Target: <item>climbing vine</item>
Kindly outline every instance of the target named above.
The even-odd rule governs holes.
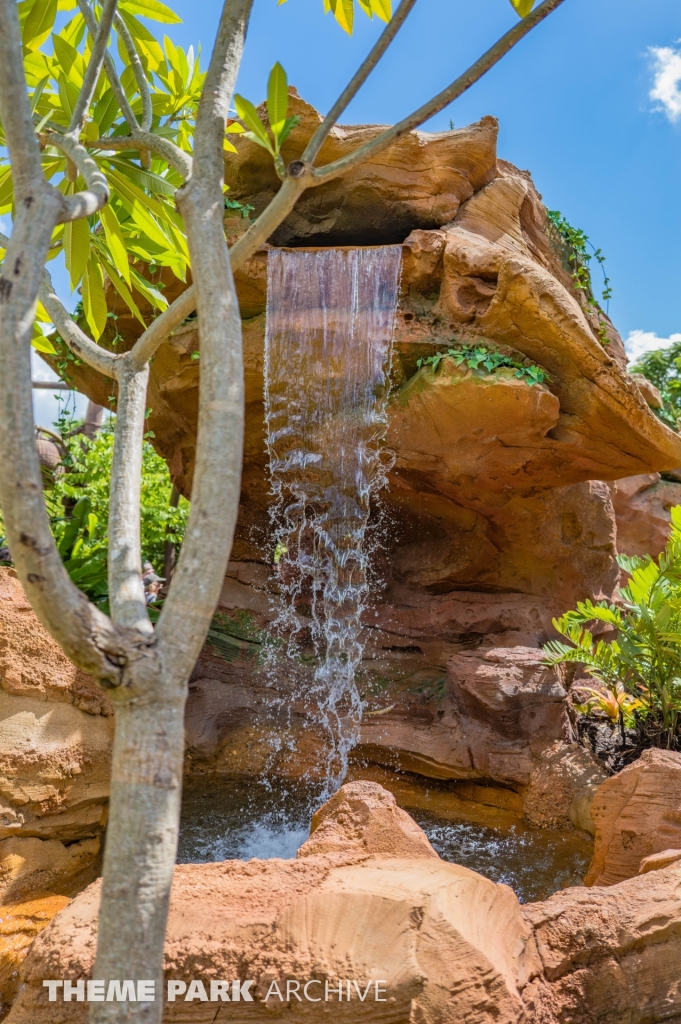
[[[598,336],[602,345],[608,344],[607,327],[602,308],[594,295],[590,266],[593,257],[600,265],[603,275],[602,301],[606,304],[606,312],[612,293],[611,282],[605,268],[606,259],[600,248],[595,248],[584,231],[573,227],[559,211],[547,210],[547,217],[556,237],[565,259],[575,287],[584,293],[588,304],[598,316],[599,325]]]
[[[427,357],[420,358],[416,364],[420,368],[428,365],[434,372],[444,358],[451,358],[457,366],[464,365],[478,374],[485,372],[489,374],[501,368],[510,368],[515,370],[514,376],[522,380],[531,387],[537,384],[541,384],[549,378],[548,372],[536,365],[526,365],[499,351],[482,344],[476,345],[460,345],[455,348],[449,347],[446,351],[441,351]]]

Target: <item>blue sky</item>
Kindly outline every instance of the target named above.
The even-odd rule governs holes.
[[[559,210],[576,226],[581,227],[606,255],[614,292],[609,311],[621,334],[641,347],[655,347],[681,330],[681,7],[678,0],[568,0],[476,86],[426,126],[432,130],[467,124],[489,113],[500,120],[499,155],[530,171],[548,207]],[[385,58],[342,119],[348,123],[387,123],[397,120],[445,86],[517,19],[507,0],[420,0]],[[359,15],[352,39],[322,9],[322,0],[290,0],[278,7],[275,0],[256,0],[237,89],[256,103],[263,99],[270,67],[279,59],[302,96],[325,112],[377,36],[382,24]],[[221,0],[167,0],[185,21],[166,28],[173,41],[186,47],[201,42],[206,65],[221,7]],[[662,98],[654,101],[649,95],[656,84]]]

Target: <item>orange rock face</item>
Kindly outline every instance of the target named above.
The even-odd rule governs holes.
[[[69,904],[69,897],[48,895],[30,901],[0,906],[0,1020],[4,1018],[14,1000],[19,982],[19,969],[34,938],[47,926],[57,913]]]
[[[610,485],[613,507],[616,515],[617,543],[618,551],[625,554],[643,556],[647,554],[657,556],[665,547],[668,539],[671,520],[670,510],[673,506],[681,504],[681,483],[662,479],[658,473],[648,473],[619,480]]]
[[[76,669],[38,621],[26,599],[14,569],[0,568],[0,902],[16,901],[37,892],[72,894],[96,876],[109,792],[109,768],[113,729],[112,710],[107,698],[91,679]]]
[[[596,793],[591,811],[596,827],[596,841],[593,859],[585,880],[586,885],[612,885],[638,874],[643,861],[653,855],[681,847],[681,754],[655,749],[645,751],[637,761],[603,783]]]

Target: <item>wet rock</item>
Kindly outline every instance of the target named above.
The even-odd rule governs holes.
[[[114,724],[108,700],[91,679],[74,667],[34,615],[13,569],[0,569],[0,841],[15,837],[54,839],[66,842],[95,837],[103,831],[109,787],[109,767]]]
[[[612,483],[610,487],[616,518],[618,551],[625,554],[642,556],[649,554],[655,557],[664,549],[668,540],[671,520],[670,508],[681,503],[681,483],[663,480],[659,473],[648,473],[622,479]]]
[[[643,861],[655,854],[681,847],[681,754],[657,749],[645,750],[638,760],[602,784],[595,795],[591,810],[596,827],[596,840],[593,859],[584,883],[591,886],[612,885],[638,874]]]

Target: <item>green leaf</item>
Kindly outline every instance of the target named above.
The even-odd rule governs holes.
[[[12,208],[14,195],[13,188],[13,182],[10,165],[0,169],[0,214],[8,212]]]
[[[350,35],[352,35],[354,22],[354,0],[328,0],[329,4],[329,8],[333,13],[340,26]]]
[[[37,351],[45,354],[54,355],[58,354],[48,337],[47,338],[37,326],[34,327],[34,332],[31,343],[33,348]]]
[[[120,13],[131,34],[135,40],[138,49],[142,56],[147,62],[151,71],[156,72],[165,59],[162,48],[151,32],[125,9],[123,8]]]
[[[146,328],[146,323],[137,305],[134,300],[131,292],[126,283],[113,266],[100,251],[100,260],[110,279],[113,286],[133,314],[140,322]]]
[[[379,18],[385,22],[389,22],[392,16],[392,7],[391,0],[371,0],[371,6],[373,11]]]
[[[288,85],[286,73],[278,61],[272,68],[268,82],[267,109],[272,132],[277,142],[285,122],[288,108]]]
[[[523,18],[527,16],[532,10],[534,6],[534,0],[509,0],[520,17]]]
[[[27,50],[36,50],[45,42],[52,31],[58,10],[58,0],[35,0],[28,12],[22,31],[22,39],[24,46]]]
[[[131,283],[127,246],[117,217],[111,205],[105,205],[100,212],[100,217],[114,264],[119,273],[125,280],[129,287]]]
[[[160,3],[159,0],[121,0],[120,6],[124,11],[146,17],[153,20],[168,24],[175,24],[182,23],[182,19],[177,14],[164,4]]]
[[[84,313],[95,342],[101,337],[107,322],[107,307],[103,284],[102,270],[93,255],[88,262],[81,289]]]
[[[151,305],[161,310],[167,308],[168,302],[158,289],[157,289],[142,277],[135,269],[131,267],[131,275],[133,279],[133,287],[150,302]]]
[[[77,287],[84,275],[90,254],[90,233],[87,218],[81,218],[75,221],[65,224],[63,239],[63,244],[66,266],[69,273],[72,291]]]
[[[248,100],[236,93],[234,97],[235,108],[240,118],[244,121],[259,144],[274,154],[272,144],[265,127],[260,118],[254,105]]]
[[[280,146],[284,143],[290,134],[290,133],[300,122],[300,115],[294,115],[294,116],[286,119],[280,132],[278,140]]]

